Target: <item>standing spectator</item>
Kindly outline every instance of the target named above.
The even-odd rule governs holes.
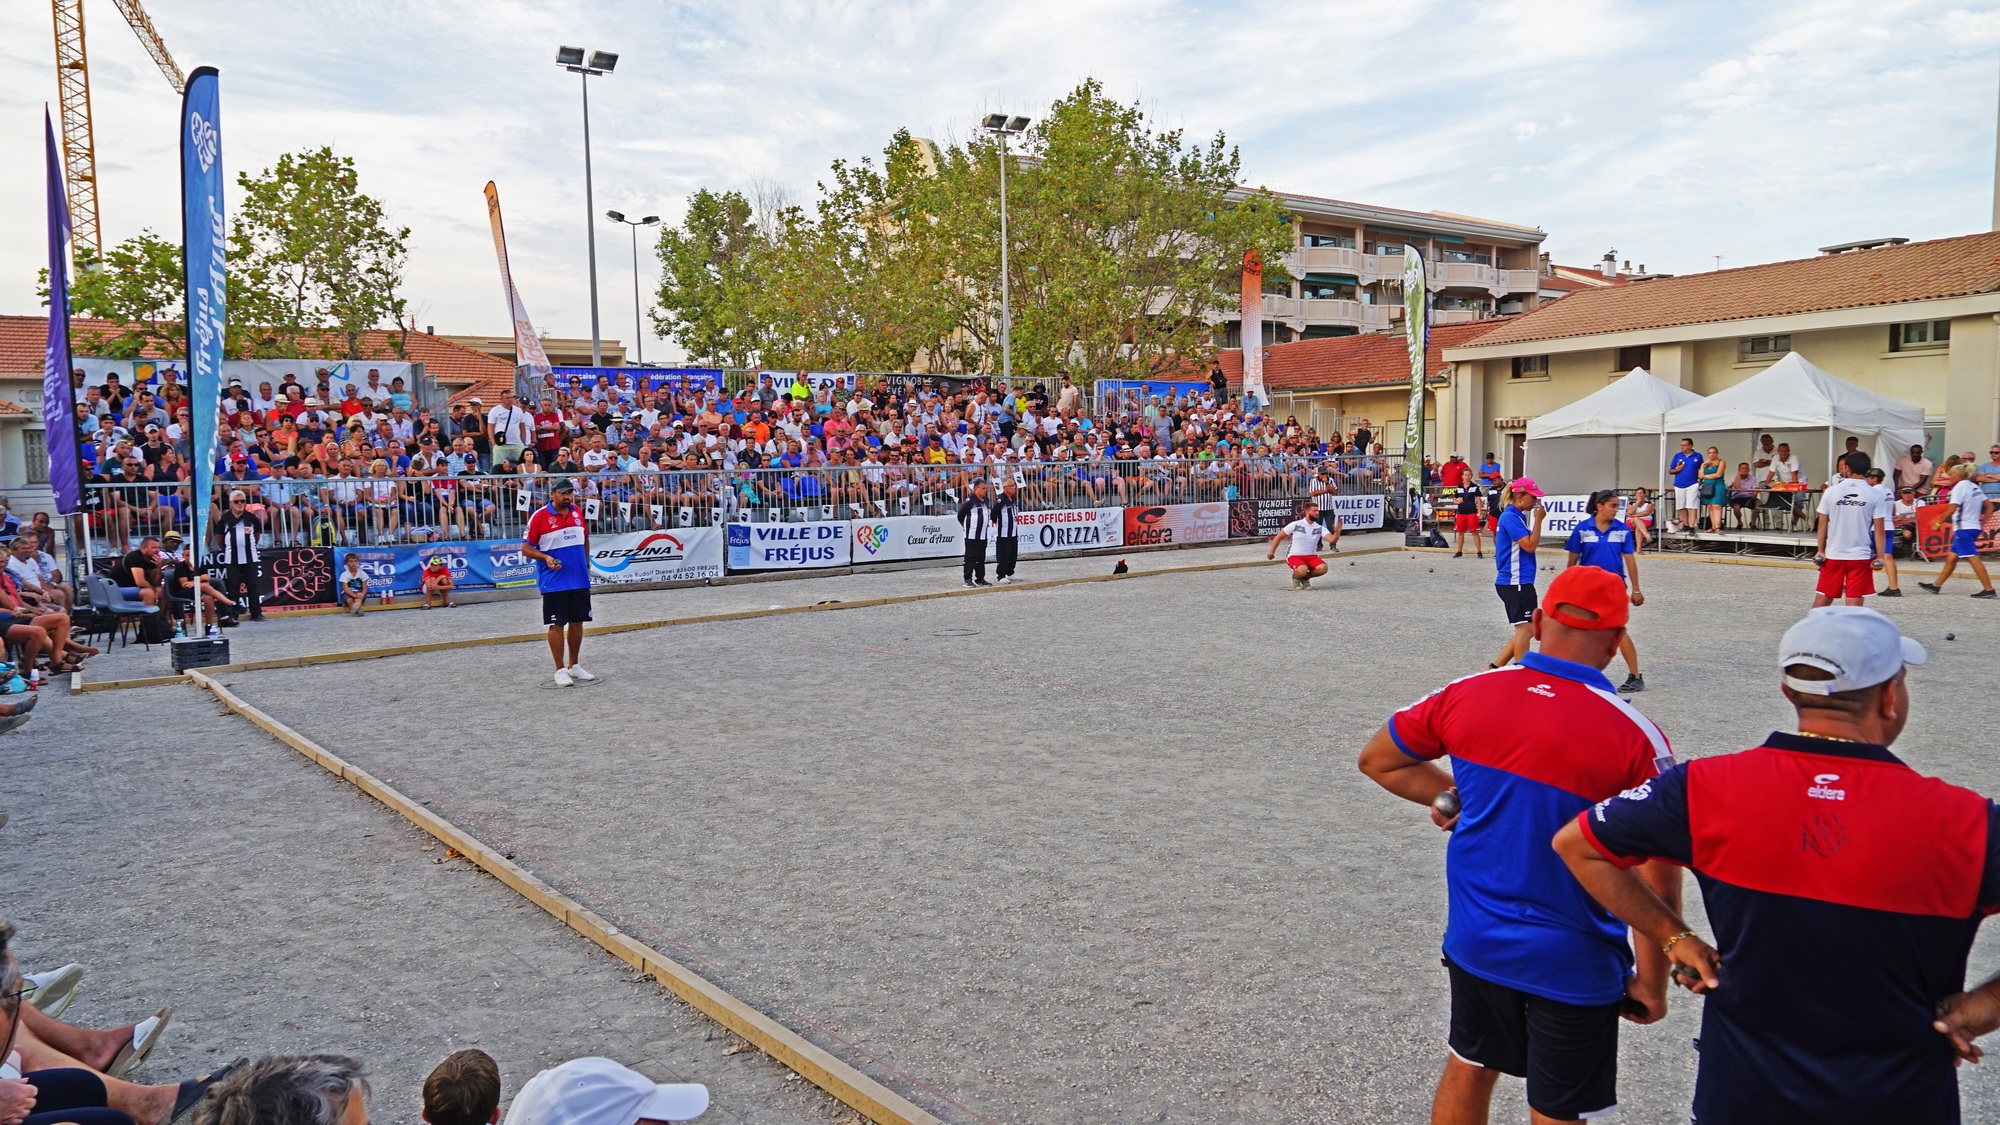
[[[550,501],[529,518],[522,552],[537,563],[537,585],[542,595],[544,624],[548,626],[547,642],[555,663],[554,683],[562,688],[599,679],[579,663],[584,624],[592,619],[588,563],[588,532],[583,516],[575,501],[575,483],[563,477],[549,486]],[[565,661],[565,631],[568,657]]]
[[[1702,457],[1696,453],[1692,438],[1682,438],[1680,448],[1669,462],[1668,470],[1671,474],[1675,497],[1676,518],[1668,527],[1669,531],[1698,532],[1699,479]]]
[[[1570,1121],[1601,1115],[1616,1105],[1618,1020],[1649,1025],[1666,1015],[1667,960],[1655,942],[1640,942],[1636,962],[1625,924],[1581,894],[1547,840],[1597,801],[1646,785],[1673,762],[1671,747],[1654,724],[1616,696],[1602,671],[1617,650],[1629,609],[1625,584],[1603,570],[1586,565],[1564,571],[1551,585],[1548,608],[1534,612],[1532,630],[1543,646],[1514,666],[1459,679],[1393,715],[1361,752],[1359,769],[1399,798],[1431,807],[1431,821],[1452,834],[1446,846],[1448,917],[1442,947],[1451,990],[1449,1053],[1429,1120],[1452,1125],[1485,1122],[1498,1075],[1525,1077],[1527,1102],[1537,1122]],[[1680,872],[1669,863],[1651,863],[1642,870],[1649,892],[1678,904]],[[1461,809],[1448,815],[1433,803],[1445,792],[1455,792]],[[1454,761],[1449,774],[1435,762],[1448,754]]]
[[[986,482],[982,479],[972,482],[969,495],[958,507],[957,518],[962,530],[963,552],[963,583],[967,588],[991,586],[985,579],[986,544],[991,524],[991,517]]]
[[[1997,596],[1987,569],[1979,555],[1979,541],[1985,509],[1991,502],[1973,479],[1973,465],[1961,463],[1945,478],[1951,483],[1946,502],[1955,505],[1953,537],[1947,551],[1944,564],[1935,582],[1919,582],[1919,586],[1935,594],[1941,593],[1942,586],[1951,577],[1959,560],[1964,558],[1983,588],[1972,594],[1971,598],[1993,598]]]
[[[249,621],[260,622],[264,620],[258,589],[259,539],[264,529],[260,518],[247,510],[246,495],[241,489],[229,492],[229,510],[210,525],[211,548],[216,551],[224,573],[223,596],[248,610]]]
[[[1000,493],[992,503],[990,515],[995,545],[995,581],[1002,584],[1014,584],[1019,545],[1017,521],[1020,507],[1017,484],[1010,474],[1003,482]]]
[[[1988,498],[2000,501],[2000,443],[1989,450],[1989,461],[1978,465],[1975,471],[1974,479]]]
[[[1926,662],[1925,650],[1873,609],[1834,606],[1811,611],[1782,637],[1777,660],[1798,733],[1773,732],[1756,748],[1672,766],[1650,784],[1584,811],[1556,835],[1553,847],[1591,897],[1629,924],[1641,949],[1665,952],[1690,990],[1705,996],[1692,1115],[1701,1122],[1956,1122],[1961,1119],[1954,1063],[1980,1057],[1972,1040],[2000,1022],[1995,983],[1963,993],[1968,958],[1980,919],[2000,908],[2000,813],[1986,796],[1918,773],[1890,750],[1912,714],[1906,668]],[[1715,945],[1698,936],[1679,910],[1636,882],[1624,869],[1636,861],[1689,866],[1699,882]]]
[[[1228,385],[1226,376],[1219,362],[1212,367],[1209,377],[1210,390],[1215,402],[1219,405],[1227,402],[1228,396]]]
[[[1907,487],[1922,492],[1931,480],[1934,470],[1933,464],[1925,455],[1923,445],[1913,444],[1906,455],[1899,457],[1894,466],[1895,487],[1898,492]]]
[[[1716,447],[1712,446],[1707,449],[1706,456],[1699,468],[1699,487],[1701,504],[1710,521],[1710,530],[1718,534],[1724,530],[1723,523],[1728,502],[1727,489],[1727,466]]]
[[[493,444],[492,462],[498,464],[514,464],[519,462],[523,450],[535,441],[535,415],[520,405],[513,391],[509,390],[503,393],[500,405],[494,407],[487,418]]]
[[[1444,488],[1460,488],[1466,484],[1471,475],[1471,468],[1464,460],[1459,452],[1451,452],[1447,462],[1437,470],[1438,482]]]

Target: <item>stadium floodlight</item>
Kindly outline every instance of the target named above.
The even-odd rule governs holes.
[[[591,56],[588,65],[591,69],[607,73],[611,72],[615,67],[620,56],[616,53],[599,51],[594,51]]]
[[[650,215],[638,220],[627,219],[621,211],[606,211],[607,218],[628,225],[632,233],[633,274],[635,328],[635,340],[638,364],[643,365],[643,331],[641,312],[636,233],[639,227],[657,224],[660,220],[658,215]]]
[[[1008,136],[1024,132],[1030,124],[1029,117],[992,113],[982,118],[982,128],[998,137],[1000,146],[1000,170],[1001,268],[1003,383],[1011,392],[1011,307],[1008,268],[1008,239],[1006,173]]]
[[[569,67],[582,65],[584,61],[584,49],[579,47],[560,46],[556,59],[558,65]]]
[[[605,214],[610,219],[615,222],[626,222],[625,217],[622,212],[614,210],[608,210]]]
[[[588,65],[584,62],[585,48],[560,45],[556,59],[558,65],[571,72],[579,74],[582,86],[584,158],[586,185],[586,217],[591,318],[592,366],[602,366],[602,355],[595,254],[594,189],[592,174],[588,104],[588,77],[607,75],[614,69],[619,56],[614,52],[596,51],[590,53]]]

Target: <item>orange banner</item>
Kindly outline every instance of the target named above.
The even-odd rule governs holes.
[[[1247,399],[1253,398],[1260,403],[1269,402],[1264,386],[1262,331],[1262,266],[1260,254],[1254,249],[1244,253],[1241,283],[1242,394]]]

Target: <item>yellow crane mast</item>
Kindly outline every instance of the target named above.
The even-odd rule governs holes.
[[[54,40],[67,195],[75,245],[89,244],[101,257],[102,247],[88,74],[83,0],[51,0],[54,19]],[[113,0],[149,54],[168,79],[176,93],[184,92],[185,79],[138,0]]]

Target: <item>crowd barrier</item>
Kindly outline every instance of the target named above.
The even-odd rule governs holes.
[[[1381,529],[1397,517],[1393,478],[1357,461],[1316,478],[1317,462],[1250,458],[1221,462],[1113,462],[1011,466],[886,466],[878,478],[858,466],[805,470],[576,475],[578,499],[590,531],[591,579],[596,586],[697,581],[738,573],[835,568],[958,556],[964,551],[956,509],[975,481],[1015,482],[1021,499],[1020,548],[1024,556],[1070,551],[1180,545],[1269,536],[1300,515],[1315,494],[1330,518],[1354,530]],[[374,594],[415,595],[426,560],[443,556],[462,590],[525,588],[534,584],[534,565],[520,550],[527,519],[548,497],[549,473],[510,477],[483,476],[224,482],[221,488],[242,488],[267,528],[261,572],[272,609],[333,605],[336,575],[355,557]],[[192,539],[185,485],[91,485],[86,500],[89,554],[99,570],[149,535],[175,530]],[[201,557],[220,576],[214,551]]]

